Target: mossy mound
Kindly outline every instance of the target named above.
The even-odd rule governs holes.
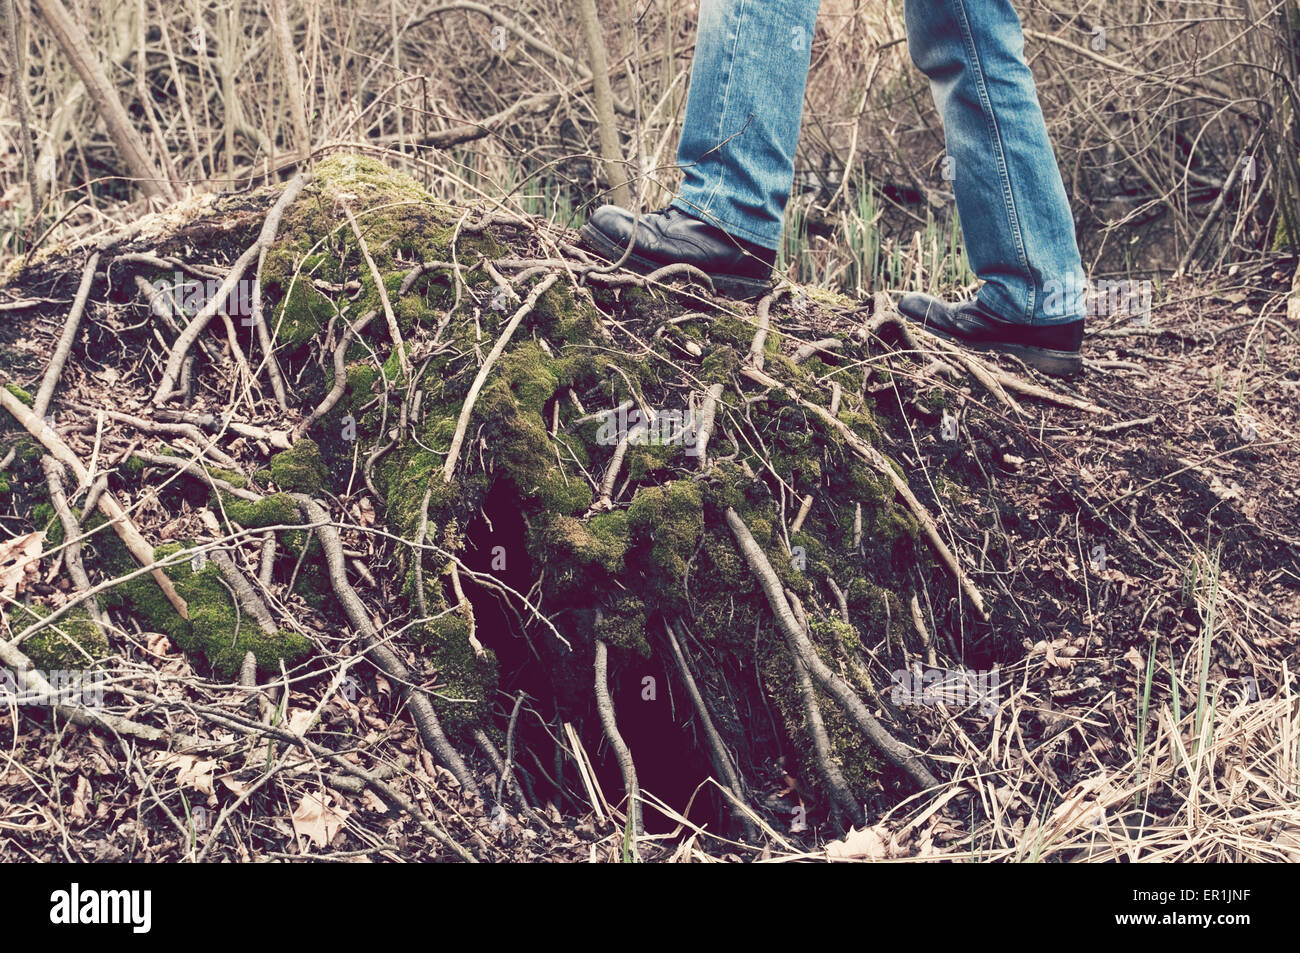
[[[597,637],[615,647],[614,666],[653,656],[672,666],[664,647],[664,620],[679,619],[708,653],[706,681],[718,686],[761,683],[773,699],[786,735],[757,737],[740,722],[725,724],[727,740],[754,767],[772,750],[808,751],[804,712],[784,640],[772,627],[770,610],[729,534],[722,513],[731,506],[745,519],[789,589],[810,604],[829,605],[828,578],[849,592],[850,621],[813,632],[829,664],[901,629],[900,592],[914,563],[929,561],[911,516],[895,501],[891,486],[795,402],[772,393],[742,416],[755,391],[737,376],[755,332],[750,311],[725,309],[652,333],[682,305],[646,290],[576,289],[561,281],[542,294],[490,372],[474,404],[452,483],[443,482],[443,469],[463,404],[484,358],[529,290],[526,284],[502,295],[484,269],[468,263],[506,254],[500,242],[484,233],[463,233],[451,250],[452,222],[408,180],[365,163],[342,160],[322,170],[323,185],[287,216],[280,272],[269,277],[268,295],[283,294],[286,275],[311,273],[337,283],[360,282],[358,300],[341,313],[347,320],[383,306],[336,206],[344,202],[363,225],[411,354],[442,324],[439,346],[404,381],[385,324],[377,318],[348,350],[347,397],[314,432],[334,473],[342,473],[352,446],[333,439],[350,415],[362,456],[393,441],[372,468],[389,532],[413,541],[422,522],[436,551],[422,554],[426,620],[410,631],[438,677],[437,711],[457,738],[478,727],[498,728],[496,701],[503,675],[497,655],[515,635],[480,633],[485,651],[471,647],[466,613],[446,582],[451,559],[469,559],[492,546],[492,534],[480,525],[489,499],[508,499],[525,526],[512,554],[535,569],[534,606],[554,622],[572,648],[563,645],[520,604],[513,609],[553,687],[555,710],[590,719],[590,653]],[[836,367],[815,359],[797,366],[785,356],[781,335],[769,334],[767,372],[812,400],[829,403],[832,382],[848,395],[863,392],[865,349],[853,344]],[[671,420],[629,441],[610,507],[600,506],[602,474],[616,452],[608,420],[571,421],[629,401]],[[882,762],[828,697],[820,696],[822,713],[845,774],[860,791],[876,785]],[[726,385],[713,446],[725,460],[701,471],[684,421],[713,381]],[[848,400],[840,416],[860,437],[879,446],[883,427],[869,400]],[[396,551],[407,607],[416,603],[413,551]],[[602,311],[645,334],[619,338],[608,330]],[[787,531],[802,498],[816,501],[798,534]],[[418,390],[419,411],[395,437],[395,422]],[[414,264],[466,262],[462,275],[437,264],[408,283]],[[330,180],[343,169],[361,180],[355,189]],[[689,340],[701,354],[683,367],[683,344]],[[311,319],[290,296],[295,327]],[[860,506],[863,544],[854,550],[854,523]]]
[[[802,403],[839,404],[838,419],[862,440],[886,452],[886,422],[869,393],[870,353],[851,333],[839,354],[792,360],[799,342],[774,306],[764,372],[790,390],[764,389],[745,376],[757,321],[753,306],[679,298],[675,293],[570,277],[525,260],[546,256],[536,223],[476,225],[476,217],[440,204],[414,180],[361,156],[335,155],[317,165],[314,179],[287,209],[261,278],[265,310],[293,407],[277,426],[290,433],[334,388],[336,349],[342,347],[343,394],[285,449],[220,432],[240,468],[209,471],[229,486],[217,490],[194,475],[129,458],[114,473],[114,489],[128,497],[156,485],[165,507],[201,511],[235,534],[303,522],[294,493],[315,497],[339,520],[351,579],[409,660],[451,742],[466,749],[481,732],[502,741],[514,693],[527,691],[534,709],[519,744],[546,744],[566,722],[599,741],[592,677],[596,640],[611,646],[610,677],[620,713],[647,677],[670,679],[674,698],[687,698],[665,625],[676,629],[721,739],[750,785],[783,756],[819,801],[827,802],[793,658],[752,570],[737,548],[724,514],[737,512],[809,618],[809,635],[826,664],[868,700],[915,649],[905,610],[912,590],[952,587],[918,539],[917,522],[897,500],[890,482]],[[191,612],[183,620],[147,574],[115,587],[104,603],[171,637],[214,675],[231,679],[250,650],[265,674],[310,658],[313,642],[289,626],[268,635],[241,613],[214,562],[174,559],[205,540],[185,529],[154,552]],[[348,633],[319,539],[303,529],[281,530],[268,579],[280,606],[295,605],[317,633]],[[893,772],[829,695],[815,690],[835,762],[859,799],[883,787]],[[87,559],[99,579],[133,568],[114,537],[103,534],[89,547]],[[698,453],[700,414],[711,385],[722,385],[706,461]],[[661,740],[711,757],[699,733]],[[200,353],[196,374],[232,374]],[[485,375],[485,362],[518,314],[521,318]],[[554,281],[529,307],[523,303],[544,279]],[[541,761],[520,771],[546,777]],[[261,346],[244,328],[250,355]]]

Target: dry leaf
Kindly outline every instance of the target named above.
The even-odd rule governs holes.
[[[242,797],[248,793],[254,786],[256,782],[250,781],[246,782],[240,781],[228,776],[223,776],[219,779],[222,785],[238,797]]]
[[[359,502],[352,507],[352,512],[358,525],[363,526],[369,526],[374,525],[376,516],[373,504],[368,497],[363,497]]]
[[[0,601],[8,602],[18,594],[30,576],[34,578],[38,575],[38,566],[45,534],[43,529],[5,542],[0,544]]]
[[[305,736],[314,721],[314,712],[306,709],[290,709],[287,726],[288,730],[301,738]]]
[[[865,828],[861,830],[851,829],[843,840],[833,842],[827,845],[826,851],[828,859],[853,859],[875,861],[884,859],[888,856],[887,843],[876,828]]]
[[[327,804],[320,795],[308,793],[303,798],[291,817],[294,830],[298,836],[310,838],[317,847],[326,847],[344,824],[351,812],[334,808]]]
[[[213,795],[214,772],[218,765],[217,760],[202,760],[193,756],[177,753],[166,755],[157,762],[160,767],[175,768],[177,784],[187,786],[206,795]]]
[[[91,785],[86,777],[79,775],[77,781],[72,803],[69,809],[69,815],[74,821],[84,822],[87,818],[87,803],[92,797]]]

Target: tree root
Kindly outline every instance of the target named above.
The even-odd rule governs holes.
[[[862,807],[858,804],[831,753],[831,745],[807,667],[800,657],[795,656],[794,666],[808,730],[813,743],[813,761],[832,797],[832,814],[842,817],[841,827],[860,826],[865,819]]]
[[[42,461],[51,501],[63,528],[65,541],[63,553],[63,559],[72,580],[78,592],[83,594],[87,613],[107,639],[110,633],[98,601],[93,595],[88,595],[92,586],[81,558],[81,528],[67,501],[62,481],[62,466],[52,457],[44,454]]]
[[[829,426],[836,430],[850,447],[879,473],[890,480],[898,494],[918,521],[935,551],[951,571],[981,619],[988,620],[982,595],[966,575],[956,557],[939,535],[937,524],[926,508],[911,490],[906,482],[880,452],[860,438],[854,431],[823,408],[800,395],[756,368],[745,368],[740,372],[750,379],[781,392],[815,414]],[[855,539],[859,536],[855,526]]]
[[[608,690],[607,661],[607,648],[603,640],[597,639],[595,643],[595,689],[598,712],[606,736],[615,754],[624,780],[632,842],[631,849],[635,855],[637,848],[637,843],[644,834],[640,789],[637,780],[635,767],[631,754],[618,729],[612,699]]]
[[[292,493],[306,519],[313,524],[323,547],[331,583],[354,629],[361,638],[373,661],[384,673],[402,686],[401,691],[411,710],[418,729],[427,747],[455,776],[467,793],[484,801],[475,779],[456,749],[450,744],[428,699],[413,683],[406,666],[384,642],[375,628],[363,603],[348,581],[344,554],[338,531],[323,506],[306,494]]]
[[[756,839],[757,831],[749,814],[743,809],[746,799],[741,781],[731,757],[718,733],[673,629],[672,625],[665,619],[665,629],[676,664],[689,693],[708,742],[715,769],[724,780],[734,799],[732,814],[734,819],[745,829],[746,835],[751,841]]]
[[[60,337],[34,400],[33,411],[37,417],[44,417],[72,347],[101,255],[95,251],[84,266],[79,287],[71,310],[64,324]]]
[[[310,173],[300,173],[286,187],[269,212],[258,238],[234,263],[218,290],[204,305],[181,333],[170,352],[163,374],[152,401],[156,407],[172,398],[185,356],[211,320],[221,309],[251,263],[259,257],[263,249],[274,243],[284,211],[295,199],[311,178]]]
[[[558,274],[551,274],[533,287],[523,305],[517,310],[503,330],[496,343],[480,368],[463,403],[443,472],[444,482],[451,483],[458,457],[478,395],[484,385],[493,365],[503,352],[524,317],[531,312],[538,298],[558,280]]]
[[[240,608],[252,617],[264,634],[273,635],[277,632],[278,628],[271,614],[255,588],[242,571],[237,567],[227,551],[223,549],[214,549],[209,557],[218,568],[234,593]]]
[[[90,483],[88,471],[72,451],[42,419],[5,388],[0,388],[0,406],[9,411],[49,452],[52,457],[69,468],[83,486]],[[143,567],[154,563],[153,549],[140,533],[125,510],[110,492],[105,491],[98,497],[98,504],[127,548]],[[176,591],[169,577],[160,569],[154,569],[152,573],[154,580],[177,612],[185,619],[189,618],[187,603]]]
[[[777,622],[793,654],[800,659],[825,690],[835,698],[864,733],[889,760],[909,774],[922,789],[935,788],[940,784],[919,755],[890,735],[869,712],[851,688],[820,659],[786,599],[779,580],[766,556],[739,515],[729,506],[725,516],[741,554],[757,578],[767,598]]]

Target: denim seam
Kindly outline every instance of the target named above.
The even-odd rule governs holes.
[[[727,44],[726,80],[713,141],[718,143],[712,149],[723,149],[723,123],[725,119],[732,85],[735,76],[737,51],[742,31],[743,21],[746,14],[746,1],[742,0],[732,25],[733,31]],[[723,181],[721,174],[716,174],[716,180],[709,192],[703,211],[709,213],[718,190],[722,187]],[[697,162],[705,158],[702,156]]]
[[[1028,280],[1026,284],[1028,298],[1024,312],[1030,324],[1034,322],[1036,303],[1036,290],[1031,269],[1028,262],[1020,221],[1011,187],[1010,175],[1000,134],[981,62],[974,42],[974,38],[964,0],[950,0],[958,17],[964,45],[966,46],[976,86],[985,115],[986,124],[993,140],[995,160],[998,166],[1005,205],[1005,210],[1009,217],[1009,230],[1015,242],[1021,265]]]

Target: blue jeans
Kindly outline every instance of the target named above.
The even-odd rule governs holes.
[[[982,284],[977,295],[984,305],[1008,320],[1041,326],[1083,318],[1085,282],[1071,212],[1024,53],[1020,20],[1008,0],[904,0],[911,60],[929,79],[945,132],[947,155],[967,256]],[[676,162],[684,169],[684,184],[673,205],[734,235],[766,248],[778,248],[791,189],[814,26],[821,0],[702,0],[685,120]]]

